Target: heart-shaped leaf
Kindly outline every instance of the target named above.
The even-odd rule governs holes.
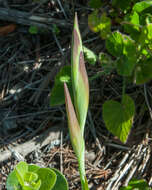
[[[124,143],[125,143],[129,134],[131,127],[132,127],[133,119],[135,112],[135,108],[134,101],[128,95],[124,95],[122,99],[122,102],[120,103],[116,101],[110,100],[105,102],[103,106],[103,118],[107,128],[110,132],[116,136]]]
[[[56,169],[55,168],[51,168],[51,170],[52,170],[56,173],[57,179],[55,184],[52,190],[62,190],[60,189],[64,190],[68,190],[68,184],[66,179],[62,173]]]

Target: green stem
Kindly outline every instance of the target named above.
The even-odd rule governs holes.
[[[80,161],[80,159],[78,159],[79,171],[81,183],[82,190],[89,190],[87,179],[85,173],[85,160],[83,155],[83,157]]]

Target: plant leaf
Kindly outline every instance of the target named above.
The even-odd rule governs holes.
[[[21,190],[21,185],[20,187],[19,182],[16,175],[15,171],[12,171],[8,176],[7,178],[6,185],[7,190],[17,190],[15,189],[20,190]]]
[[[88,64],[89,62],[91,65],[95,65],[95,64],[97,61],[97,56],[94,52],[87,48],[88,47],[83,46],[84,57],[87,62],[88,60]]]
[[[101,15],[99,28],[100,30],[100,35],[102,39],[106,39],[109,35],[111,32],[111,19],[105,15],[107,14],[105,13],[104,13]]]
[[[106,39],[106,47],[110,54],[116,57],[118,56],[119,57],[122,55],[123,51],[123,38],[121,33],[117,31],[114,32],[110,35],[108,39]]]
[[[152,61],[150,58],[149,60],[145,60],[144,62],[144,60],[140,63],[138,65],[135,70],[135,79],[134,77],[135,82],[137,85],[146,83],[147,82],[151,80],[152,78]]]
[[[117,102],[112,100],[106,101],[103,106],[103,119],[105,123],[108,130],[116,136],[124,143],[125,143],[128,137],[131,127],[132,127],[133,119],[135,112],[135,106],[133,100],[128,95],[124,95],[122,99],[122,103]]]
[[[152,1],[140,1],[142,2],[137,2],[133,7],[133,11],[135,11],[139,13],[140,13],[146,9],[152,6]]]
[[[41,183],[40,190],[52,190],[52,189],[54,186],[56,182],[57,177],[56,176],[55,172],[52,170],[48,168],[41,168],[36,172],[38,175],[39,180],[41,180]]]
[[[89,86],[87,74],[84,62],[83,51],[82,43],[79,29],[78,24],[77,14],[76,13],[75,17],[73,33],[72,40],[72,46],[71,61],[72,65],[71,72],[72,83],[74,98],[74,103],[76,111],[77,118],[81,129],[82,135],[83,135],[86,118],[88,109],[89,99]]]
[[[104,12],[101,16],[98,14],[98,10],[96,10],[92,12],[88,17],[88,25],[91,31],[96,32],[100,32],[100,36],[104,39],[106,39],[111,32],[111,19],[105,15],[107,14],[105,13]]]
[[[71,77],[71,67],[69,66],[65,66],[63,67],[62,67],[60,71],[58,73],[55,78],[55,83],[53,88],[51,92],[50,99],[50,105],[53,106],[61,105],[65,103],[64,90],[64,83],[65,81],[68,85],[70,92],[73,98],[72,86]]]
[[[67,116],[68,120],[68,124],[72,146],[77,157],[79,165],[79,171],[81,172],[80,177],[84,179],[80,181],[84,184],[85,171],[84,156],[85,147],[84,142],[83,135],[78,122],[73,105],[71,99],[66,83],[64,83],[65,101]]]
[[[28,171],[28,164],[25,162],[22,161],[20,162],[16,165],[15,170],[14,170],[18,180],[22,187],[23,185],[24,187],[24,177],[25,175]]]
[[[100,23],[100,16],[98,14],[98,10],[93,11],[90,15],[89,13],[88,20],[88,25],[91,31],[95,32],[95,33],[100,31],[99,27]]]
[[[143,179],[137,180],[139,179],[132,179],[129,183],[127,187],[121,187],[120,190],[134,190],[132,189],[141,190],[151,190],[151,188],[149,187],[147,182]]]
[[[125,32],[129,33],[132,39],[135,39],[133,40],[138,41],[138,39],[140,35],[140,18],[138,13],[134,11],[132,14],[129,14],[124,17],[124,22],[123,24]]]
[[[73,148],[75,152],[77,157],[79,158],[83,155],[82,153],[84,150],[84,142],[81,131],[76,115],[74,109],[70,96],[66,83],[64,83],[65,100],[67,116],[68,120],[68,124],[70,135],[71,140]]]
[[[39,168],[40,170],[40,166],[38,166],[34,164],[28,164],[28,171],[31,172],[36,172]]]
[[[38,179],[38,175],[35,173],[33,172],[29,172],[29,171],[25,173],[24,179],[25,181],[31,183],[29,182],[34,182]]]
[[[52,170],[56,173],[57,179],[55,184],[52,190],[62,190],[60,189],[64,190],[68,190],[68,184],[66,179],[62,173],[58,170],[54,168],[51,168],[51,170]]]
[[[110,53],[114,56],[117,57],[116,64],[118,74],[122,75],[123,76],[129,76],[131,75],[136,64],[137,59],[136,54],[136,49],[135,42],[130,38],[126,35],[121,34],[120,32],[116,31],[111,34],[109,38],[107,38],[106,43],[106,47],[109,52]]]

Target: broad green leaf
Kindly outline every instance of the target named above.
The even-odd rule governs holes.
[[[140,33],[140,21],[139,14],[136,12],[131,13],[133,14],[129,14],[124,17],[124,22],[123,24],[125,32],[129,33],[132,39],[134,39],[136,41],[138,40]]]
[[[118,60],[117,61],[116,63],[117,69],[118,74],[124,76],[131,76],[132,73],[135,65],[136,63],[136,59],[134,57],[124,56]]]
[[[123,55],[120,59],[117,66],[117,71],[120,75],[125,76],[129,76],[131,75],[134,68],[137,60],[136,53],[136,47],[134,41],[126,35],[123,35]]]
[[[118,57],[116,56],[120,57],[122,55],[123,51],[123,36],[120,32],[116,31],[112,33],[109,37],[109,38],[106,39],[106,47],[109,53],[111,53],[113,56]]]
[[[133,24],[135,28],[135,29],[139,30],[140,22],[139,18],[139,14],[138,13],[134,11],[131,15],[130,17],[130,21],[132,25]]]
[[[15,170],[14,170],[16,175],[19,182],[23,187],[24,183],[24,177],[25,175],[28,171],[28,164],[25,162],[22,161],[20,162],[16,165]]]
[[[34,164],[28,164],[28,171],[31,172],[36,172],[39,168],[40,170],[40,166],[38,166]]]
[[[56,173],[57,179],[55,184],[52,190],[68,190],[68,184],[66,179],[62,173],[56,169],[55,168],[51,168],[51,170],[52,170]]]
[[[132,179],[129,183],[127,187],[121,187],[120,190],[135,190],[133,189],[138,190],[151,190],[151,188],[149,187],[147,182],[143,179],[138,180],[136,179]]]
[[[16,176],[16,175],[15,171],[12,171],[8,176],[7,178],[6,185],[7,190],[21,190],[21,185],[20,187],[19,182]]]
[[[140,43],[142,47],[140,48],[146,47],[146,45],[152,44],[152,24],[147,24],[146,26],[142,27],[141,34],[140,33],[139,43]]]
[[[150,24],[148,24],[147,27],[147,37],[151,44],[152,36],[152,23]]]
[[[64,85],[63,85],[65,81],[67,83],[71,94],[72,94],[72,90],[71,73],[71,67],[69,66],[65,66],[62,68],[61,69],[56,76],[55,81],[54,87],[53,88],[51,92],[50,99],[50,105],[52,106],[61,105],[65,103],[64,90]]]
[[[95,33],[100,31],[99,25],[100,27],[100,17],[98,13],[98,10],[93,11],[90,15],[89,13],[88,20],[88,25],[91,31],[95,32]]]
[[[100,16],[97,10],[96,10],[90,14],[88,18],[88,25],[91,31],[92,30],[94,32],[100,32],[100,36],[104,39],[106,39],[111,32],[111,19],[105,15],[107,14],[105,13],[104,13]]]
[[[134,80],[137,85],[139,84],[143,84],[151,80],[152,80],[152,60],[150,59],[145,61],[144,60],[139,63],[135,70]]]
[[[101,7],[103,4],[101,0],[89,0],[89,6],[95,9],[97,9],[101,8]]]
[[[56,176],[55,172],[52,170],[48,168],[41,168],[36,172],[38,175],[39,180],[41,180],[41,183],[40,190],[52,190],[52,189],[54,186],[56,182],[57,177]]]
[[[111,19],[109,17],[108,18],[104,12],[101,16],[100,21],[99,30],[100,28],[100,34],[102,39],[106,39],[109,35],[111,32]]]
[[[147,43],[148,45],[149,40],[148,42],[147,35],[148,35],[147,26],[143,26],[145,27],[142,27],[141,32],[139,38],[139,42],[141,46],[141,48],[144,48]]]
[[[146,9],[152,6],[152,1],[146,1],[148,0],[144,1],[138,2],[133,6],[133,11],[135,11],[139,13],[140,13]]]
[[[116,136],[124,143],[125,143],[127,139],[131,129],[133,123],[133,119],[135,112],[135,108],[134,101],[128,95],[124,95],[122,99],[122,103],[117,102],[117,101],[110,100],[105,102],[103,106],[103,119],[105,123],[107,128],[110,132]]]
[[[117,57],[116,64],[118,74],[122,75],[123,76],[129,76],[131,75],[134,68],[137,60],[136,53],[136,48],[135,43],[131,38],[126,35],[121,34],[121,33],[117,31],[112,33],[108,39],[107,37],[106,43],[106,47],[109,52],[110,53],[114,56]]]
[[[80,33],[78,23],[77,15],[75,15],[74,25],[72,39],[71,61],[71,66],[72,64],[71,70],[72,86],[73,88],[74,102],[76,113],[76,114],[80,128],[81,128],[82,136],[84,132],[84,127],[86,119],[88,109],[89,99],[89,87],[88,78],[84,62],[83,51],[82,42]]]
[[[83,46],[84,57],[86,61],[92,65],[96,65],[95,64],[97,61],[97,55],[95,55],[95,53],[89,49],[87,47]]]

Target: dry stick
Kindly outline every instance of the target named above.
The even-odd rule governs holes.
[[[144,145],[144,140],[139,146],[138,144],[137,148],[133,147],[124,157],[119,166],[113,177],[110,181],[110,182],[107,187],[106,190],[117,190],[120,186],[121,185],[121,181],[127,173],[127,176],[125,180],[124,185],[127,185],[130,180],[133,176],[138,168],[138,172],[143,172],[142,170],[144,170],[146,166],[144,164],[141,170],[139,163],[142,161],[143,164],[144,162],[145,155],[146,157],[146,163],[148,163],[148,161],[147,161],[150,157],[148,156],[147,158],[146,154],[147,156],[148,147]],[[135,149],[135,152],[134,150]],[[140,171],[139,169],[140,168]]]
[[[127,186],[129,182],[133,177],[133,176],[135,173],[138,167],[141,160],[143,160],[143,157],[146,152],[147,147],[146,147],[142,150],[141,151],[139,154],[139,155],[136,156],[135,154],[135,159],[138,159],[136,160],[135,160],[132,166],[131,170],[128,175],[126,179],[125,178],[124,186]]]
[[[125,155],[122,160],[118,166],[118,169],[116,171],[114,175],[110,180],[110,182],[107,187],[106,190],[111,190],[111,189],[113,185],[113,184],[119,176],[119,174],[123,166],[128,159],[128,158],[130,154],[131,150],[129,150]]]
[[[39,87],[39,91],[38,92],[36,91],[32,96],[29,101],[29,103],[33,102],[34,100],[34,103],[32,104],[36,105],[43,91],[47,86],[48,88],[48,84],[49,84],[51,79],[54,77],[55,77],[55,75],[57,72],[59,68],[60,67],[55,66],[47,75],[41,83]]]
[[[62,11],[66,20],[68,19],[68,18],[61,3],[60,0],[57,0],[58,4],[59,4],[60,8]]]
[[[135,166],[137,165],[137,161],[138,163],[140,159],[141,160],[143,155],[142,152],[143,144],[139,144],[141,145],[138,145],[135,151],[129,158],[129,160],[122,171],[121,172],[121,173],[119,177],[115,183],[112,189],[113,190],[114,190],[118,189],[119,185],[118,187],[118,183],[121,184],[118,182],[121,182],[121,180],[126,174],[127,173],[131,170],[131,174],[133,169],[134,171],[134,168],[132,168],[132,165],[136,165]],[[115,186],[116,188],[114,188]]]
[[[53,24],[57,24],[55,25],[61,26],[65,28],[69,28],[72,24],[68,23],[67,21],[53,18],[42,17],[37,15],[31,15],[31,14],[27,12],[21,11],[14,9],[0,8],[0,20],[9,21],[23,25],[31,26],[32,25],[42,28],[45,28],[52,29],[50,25]]]
[[[43,0],[39,1],[39,4],[30,11],[30,13],[32,16],[34,12],[40,8],[40,6],[41,6],[49,0]]]
[[[58,127],[52,127],[43,134],[27,142],[22,144],[15,147],[13,147],[13,152],[16,153],[20,154],[24,157],[28,154],[35,150],[36,149],[40,148],[48,144],[52,141],[56,140],[60,138],[60,131],[63,130]],[[5,161],[11,158],[12,154],[12,151],[8,150],[1,152],[0,155],[0,163]],[[46,134],[46,138],[45,136]]]
[[[0,8],[0,20],[2,20],[14,22],[19,24],[31,26],[32,25],[36,26],[40,28],[46,28],[52,31],[52,32],[53,36],[62,55],[64,55],[63,51],[59,42],[57,38],[55,33],[53,31],[54,31],[51,25],[51,24],[55,24],[59,26],[61,26],[65,28],[68,28],[72,25],[64,20],[61,20],[53,18],[42,17],[37,15],[31,15],[30,13],[26,12],[20,11],[13,9]]]
[[[92,133],[93,137],[95,140],[98,147],[102,154],[105,150],[104,149],[106,148],[104,147],[102,148],[99,140],[97,136],[96,137],[96,133],[94,125],[91,114],[90,110],[88,110],[88,116],[90,121],[90,125],[89,125],[91,133]]]

